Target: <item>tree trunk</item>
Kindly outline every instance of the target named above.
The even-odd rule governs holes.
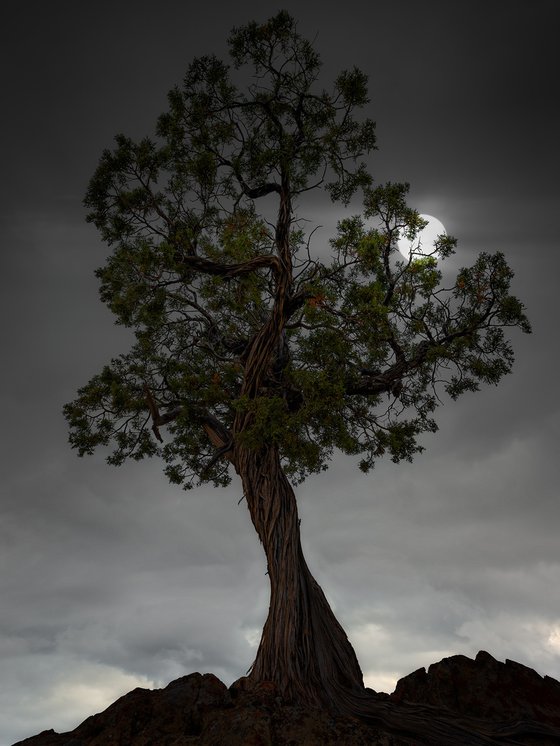
[[[249,675],[249,681],[273,681],[284,699],[325,707],[335,711],[348,711],[343,702],[364,693],[362,673],[354,651],[344,631],[336,619],[321,589],[309,571],[302,552],[295,495],[282,469],[277,448],[265,446],[259,450],[238,449],[235,460],[237,470],[241,477],[251,517],[265,551],[271,590],[270,606],[256,658]]]
[[[356,711],[355,701],[365,694],[362,673],[354,651],[344,631],[336,619],[321,589],[309,571],[302,552],[295,495],[282,469],[277,447],[264,443],[260,449],[249,449],[236,442],[231,460],[240,476],[252,520],[265,551],[271,590],[270,606],[256,658],[248,677],[250,682],[272,681],[284,699],[327,708],[336,712]],[[241,394],[251,399],[258,397],[262,381],[274,360],[277,346],[286,322],[286,303],[293,283],[292,268],[292,251],[290,243],[291,207],[288,168],[282,170],[282,185],[275,237],[280,263],[276,277],[275,302],[269,319],[252,341],[245,363],[245,376]],[[251,415],[239,412],[233,427],[233,440],[248,427]]]

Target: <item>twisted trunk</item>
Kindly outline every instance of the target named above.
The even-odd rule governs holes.
[[[321,589],[309,571],[302,551],[295,495],[282,469],[277,448],[264,445],[259,451],[237,450],[236,467],[241,477],[252,521],[262,543],[266,556],[271,592],[269,611],[257,655],[249,676],[250,681],[273,681],[285,700],[304,702],[336,710],[345,709],[339,705],[348,694],[364,692],[362,673],[353,649],[344,631],[336,619]]]
[[[236,438],[250,425],[251,414],[239,412],[233,426],[234,453],[230,457],[241,478],[252,521],[265,550],[271,591],[270,606],[256,658],[249,675],[249,682],[273,681],[285,700],[326,707],[335,711],[348,711],[345,700],[364,692],[362,673],[353,649],[344,631],[336,619],[321,589],[311,574],[303,557],[295,495],[282,469],[277,446],[265,443],[258,449],[245,448]],[[275,301],[268,321],[253,339],[246,359],[242,394],[252,399],[260,396],[262,382],[274,361],[274,356],[288,316],[289,300],[293,282],[290,240],[291,208],[288,168],[282,172],[279,209],[275,236],[279,262],[275,276]]]

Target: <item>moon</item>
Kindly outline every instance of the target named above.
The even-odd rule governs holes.
[[[434,242],[438,235],[446,234],[445,228],[442,222],[433,216],[426,214],[421,214],[420,217],[428,222],[427,226],[416,236],[413,242],[404,237],[398,239],[398,248],[403,257],[408,260],[412,250],[421,253],[424,246],[427,254],[432,251]]]

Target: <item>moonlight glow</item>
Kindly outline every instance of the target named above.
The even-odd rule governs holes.
[[[398,249],[403,256],[408,259],[412,250],[421,253],[429,253],[432,251],[434,242],[437,237],[442,234],[446,234],[445,228],[441,221],[431,215],[421,214],[421,217],[428,222],[427,226],[419,233],[413,241],[410,241],[404,237],[400,238],[398,242]]]

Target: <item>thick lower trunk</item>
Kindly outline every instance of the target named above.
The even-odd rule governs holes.
[[[495,723],[475,720],[444,709],[405,702],[397,704],[364,689],[361,670],[351,644],[330,608],[322,591],[310,573],[302,553],[296,502],[293,491],[282,470],[276,448],[263,447],[258,452],[237,448],[234,464],[242,479],[251,517],[266,552],[271,590],[270,608],[255,661],[248,677],[249,686],[264,681],[272,681],[284,700],[322,708],[336,714],[356,716],[401,738],[407,743],[485,746],[524,743],[524,733],[537,737],[549,734],[546,727],[533,723]]]
[[[285,700],[304,702],[340,711],[347,710],[343,702],[364,693],[362,673],[353,649],[344,631],[336,619],[321,589],[310,573],[302,553],[296,500],[292,489],[282,470],[277,449],[265,446],[262,450],[237,452],[236,467],[241,477],[252,520],[265,550],[271,590],[270,607],[256,659],[249,675],[249,681],[273,681]]]

